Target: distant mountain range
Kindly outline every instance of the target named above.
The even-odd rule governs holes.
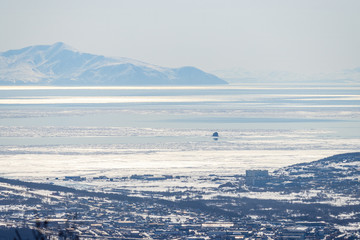
[[[213,71],[210,73],[212,73],[227,81],[231,83],[301,83],[316,83],[320,84],[324,83],[341,84],[360,84],[360,67],[334,72],[330,72],[310,74],[292,72],[284,71],[252,71],[242,68],[232,68]]]
[[[0,53],[0,85],[59,85],[68,86],[97,85],[101,86],[138,85],[204,85],[227,84],[227,82],[212,74],[206,73],[194,67],[168,68],[157,66],[126,58],[111,58],[77,51],[63,43],[59,42],[52,45],[42,45],[32,46],[16,50],[11,50]]]

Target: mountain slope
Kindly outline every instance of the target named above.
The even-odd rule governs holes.
[[[40,45],[27,47],[22,49],[5,51],[7,52],[0,53],[0,85],[26,85],[30,84],[34,85],[201,85],[228,84],[214,75],[206,73],[194,67],[170,68],[161,67],[126,58],[109,58],[102,56],[79,52],[60,42],[52,45]]]

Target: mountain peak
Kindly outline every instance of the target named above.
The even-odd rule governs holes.
[[[116,59],[87,53],[80,52],[62,42],[57,42],[51,45],[40,45],[32,46],[16,50],[10,50],[6,52],[0,53],[0,84],[5,85],[13,84],[18,85],[30,84],[45,85],[146,85],[203,85],[226,84],[228,83],[213,75],[202,71],[194,67],[172,68],[161,67],[131,59],[123,58]]]
[[[68,45],[63,42],[57,42],[49,46],[54,49],[60,49],[64,50],[64,49],[73,51],[77,51],[76,49]]]

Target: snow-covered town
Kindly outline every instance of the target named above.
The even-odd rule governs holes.
[[[118,189],[106,187],[100,191],[93,186],[113,186],[124,181],[139,181],[156,183],[160,185],[169,180],[190,181],[188,176],[167,176],[133,175],[127,178],[108,178],[104,176],[87,179],[80,176],[70,176],[59,179],[45,179],[41,182],[26,182],[18,180],[0,178],[0,198],[1,229],[12,239],[22,237],[26,239],[358,239],[360,235],[359,227],[360,223],[360,191],[360,153],[338,154],[318,161],[285,167],[270,173],[265,170],[248,170],[245,175],[227,176],[214,175],[203,177],[202,181],[212,182],[208,189],[182,188],[163,191],[146,191],[131,189]],[[70,183],[78,188],[67,187]]]

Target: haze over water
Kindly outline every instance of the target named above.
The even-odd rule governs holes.
[[[5,176],[33,179],[37,177],[74,175],[93,176],[104,174],[111,176],[124,176],[154,172],[166,174],[208,174],[212,173],[231,174],[243,173],[248,168],[272,169],[300,162],[311,161],[337,153],[357,151],[360,145],[359,131],[360,115],[360,99],[358,86],[286,86],[230,85],[228,86],[191,87],[0,87],[0,152],[1,174]],[[218,140],[212,138],[213,131],[218,131],[220,136]]]

